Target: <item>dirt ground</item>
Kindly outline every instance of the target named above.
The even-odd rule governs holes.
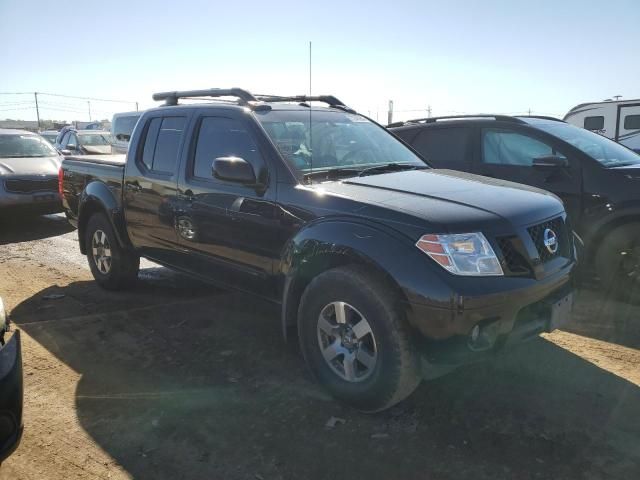
[[[110,293],[97,288],[77,247],[75,234],[60,215],[0,223],[0,291],[14,323],[24,332],[25,432],[21,447],[0,467],[0,479],[138,478],[143,479],[494,479],[640,479],[640,308],[615,301],[612,295],[593,286],[580,290],[575,317],[566,329],[531,342],[488,363],[466,367],[440,379],[423,384],[407,401],[380,415],[362,415],[333,401],[308,375],[294,342],[282,342],[277,308],[242,294],[224,292],[146,262],[138,286],[128,293]]]

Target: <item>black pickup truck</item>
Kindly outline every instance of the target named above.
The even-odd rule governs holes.
[[[281,305],[283,333],[296,330],[303,354],[312,372],[334,396],[364,411],[377,411],[393,405],[411,393],[422,378],[430,378],[557,327],[568,317],[572,304],[571,274],[576,262],[573,237],[561,202],[553,195],[540,189],[449,170],[433,170],[413,151],[379,125],[353,111],[333,96],[255,96],[243,89],[212,89],[154,94],[167,104],[144,112],[134,130],[127,156],[65,158],[60,175],[63,204],[72,223],[78,228],[79,242],[97,282],[107,289],[127,288],[136,281],[141,256],[212,282],[260,295]],[[206,102],[180,104],[179,99],[206,97]]]

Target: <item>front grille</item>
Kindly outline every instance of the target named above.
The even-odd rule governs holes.
[[[5,181],[5,187],[8,192],[17,193],[31,193],[47,191],[58,191],[58,182],[56,178],[49,178],[47,179],[10,179]]]
[[[496,240],[503,257],[502,266],[506,274],[518,276],[527,275],[531,274],[531,269],[525,257],[520,251],[524,249],[521,244],[517,236],[509,236],[507,237],[498,237]]]
[[[528,228],[527,230],[537,250],[541,262],[543,263],[557,257],[569,257],[570,248],[570,244],[567,232],[567,227],[562,217],[558,217],[548,221]],[[544,232],[548,229],[556,233],[557,249],[554,253],[545,244]]]

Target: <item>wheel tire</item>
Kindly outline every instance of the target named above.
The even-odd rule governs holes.
[[[85,234],[85,246],[89,265],[95,280],[102,287],[109,290],[118,290],[133,286],[137,279],[139,268],[139,257],[123,248],[119,244],[112,226],[106,216],[100,212],[91,216],[88,222]],[[95,250],[94,238],[103,237],[106,243],[102,246],[98,245],[101,250],[96,255]]]
[[[635,303],[640,302],[640,224],[630,223],[616,228],[605,236],[595,255],[595,265],[602,287],[621,298]]]
[[[298,332],[301,349],[306,362],[314,375],[334,397],[362,411],[370,413],[386,409],[401,401],[413,392],[420,382],[418,359],[408,334],[408,329],[396,298],[387,284],[361,267],[347,266],[326,271],[312,280],[305,290],[298,310]],[[364,341],[369,342],[369,347],[359,345],[356,350],[361,349],[372,351],[371,344],[375,345],[375,365],[370,369],[366,369],[364,363],[351,364],[350,371],[364,370],[359,381],[349,381],[341,375],[348,373],[346,366],[338,374],[341,357],[346,364],[346,354],[335,356],[338,367],[333,366],[323,357],[321,342],[328,337],[319,329],[320,317],[333,302],[346,302],[348,315],[355,319],[353,323],[358,323],[359,316],[364,318],[370,327],[371,337],[365,337]],[[335,325],[339,328],[344,325],[336,321]],[[340,341],[337,335],[335,341]]]

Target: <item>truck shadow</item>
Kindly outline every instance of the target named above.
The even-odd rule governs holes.
[[[68,222],[64,215],[60,214],[55,215],[33,216],[0,216],[0,245],[25,242],[61,235],[72,231],[73,227]]]
[[[182,276],[143,283],[136,291],[123,294],[100,291],[92,281],[45,289],[14,308],[10,317],[27,334],[81,376],[75,392],[76,413],[82,427],[131,477],[144,479],[209,478],[350,478],[557,478],[611,477],[633,478],[640,468],[640,388],[541,338],[487,363],[466,367],[443,378],[423,384],[408,400],[387,412],[364,416],[331,400],[310,378],[293,342],[282,343],[278,308],[242,294],[222,292],[191,284]],[[99,300],[95,311],[83,311],[74,301],[86,306]],[[57,300],[41,300],[49,293],[65,294]],[[52,305],[45,316],[40,313],[43,303]],[[28,417],[25,441],[29,441]],[[335,416],[334,426],[325,426]]]

